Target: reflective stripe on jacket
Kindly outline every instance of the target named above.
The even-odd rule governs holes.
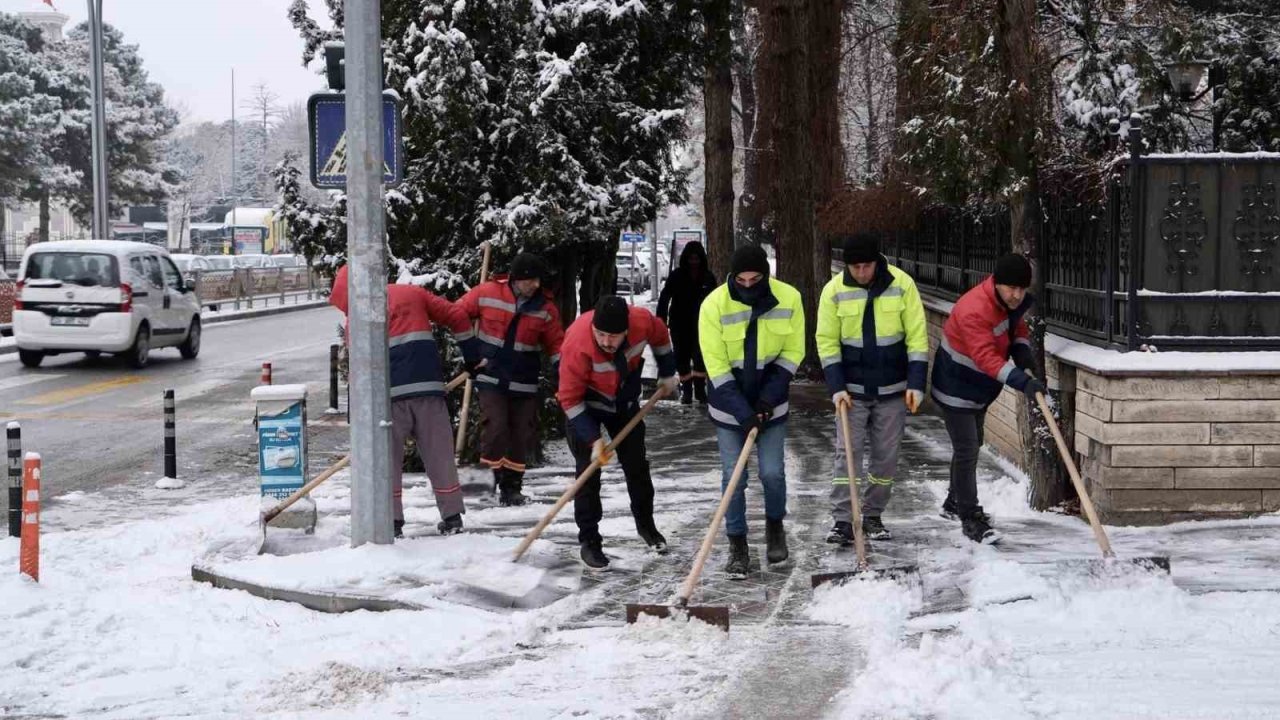
[[[592,331],[593,311],[589,311],[575,320],[566,332],[562,350],[557,398],[574,433],[584,442],[591,443],[600,437],[600,424],[621,413],[626,414],[633,410],[640,395],[644,348],[651,348],[658,366],[659,378],[673,376],[676,371],[671,339],[667,326],[647,309],[632,306],[629,310],[629,324],[626,341],[612,357],[596,344]]]
[[[782,421],[787,416],[790,382],[805,356],[805,318],[800,294],[793,286],[773,278],[765,278],[771,294],[752,307],[736,299],[732,280],[716,288],[702,304],[699,315],[699,341],[712,389],[709,395],[709,414],[714,423],[722,427],[737,428],[757,413],[756,406],[761,402],[772,408],[768,424]]]
[[[906,272],[889,265],[882,255],[870,286],[864,288],[854,283],[848,270],[842,272],[827,283],[820,296],[815,334],[817,347],[830,393],[846,390],[853,395],[866,399],[900,394],[908,389],[925,390],[927,379],[929,341],[925,312],[916,284]],[[868,304],[873,310],[867,314]]]
[[[1029,377],[1019,366],[1030,367],[1030,351],[1029,330],[1024,315],[1034,301],[1029,294],[1015,311],[1009,311],[997,297],[994,280],[991,276],[965,293],[955,305],[943,328],[943,337],[936,352],[933,366],[931,396],[936,402],[953,410],[966,411],[983,411],[997,398],[1004,384],[1021,391]],[[1015,363],[1012,357],[1020,357],[1021,363]]]

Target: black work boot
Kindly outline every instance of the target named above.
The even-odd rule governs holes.
[[[747,578],[749,574],[750,556],[746,536],[728,536],[729,542],[729,560],[725,567],[725,572],[730,578],[739,580]]]
[[[680,383],[681,390],[680,403],[684,405],[691,405],[693,401],[693,385],[692,381],[685,381]]]
[[[658,554],[663,555],[667,554],[668,550],[666,539],[656,528],[652,520],[645,522],[637,522],[637,531],[639,536],[645,541],[649,548]]]
[[[959,520],[958,507],[953,497],[949,494],[941,507],[940,516],[945,519],[954,521]]]
[[[984,544],[994,544],[1000,540],[1000,534],[991,527],[990,518],[980,508],[961,520],[963,534],[971,541]]]
[[[767,561],[771,564],[781,563],[787,560],[789,556],[783,524],[783,520],[766,520],[766,540],[767,548],[766,553]]]
[[[501,467],[492,468],[492,473],[494,482],[493,487],[493,492],[496,494],[500,493],[505,481],[505,477],[506,469]]]
[[[463,533],[463,523],[461,514],[455,514],[445,518],[436,525],[440,535],[445,536]]]
[[[697,402],[702,405],[706,405],[708,402],[706,390],[706,379],[699,377],[693,380],[693,388],[694,396]]]
[[[607,570],[610,562],[607,556],[603,553],[601,541],[581,542],[580,549],[580,558],[582,562],[589,570],[596,571]]]
[[[845,546],[853,542],[853,530],[852,523],[848,521],[835,521],[832,529],[827,537],[825,542]]]
[[[523,473],[506,468],[500,489],[499,504],[504,507],[516,507],[525,505],[529,499],[521,493]]]
[[[863,516],[863,531],[866,538],[872,540],[888,540],[892,538],[890,531],[884,526],[880,516]]]
[[[403,529],[405,524],[405,520],[393,520],[393,530],[395,538],[403,538],[404,536]]]

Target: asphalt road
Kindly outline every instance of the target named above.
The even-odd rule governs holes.
[[[274,384],[301,383],[308,385],[313,469],[323,468],[333,448],[346,445],[346,423],[323,415],[328,403],[328,346],[337,342],[336,327],[342,316],[331,307],[206,326],[198,359],[183,361],[175,347],[153,351],[149,368],[139,371],[108,355],[95,360],[78,353],[46,358],[40,369],[23,368],[15,355],[0,357],[0,425],[17,420],[22,425],[23,452],[39,452],[43,458],[45,510],[56,510],[59,503],[83,503],[83,494],[95,493],[121,502],[98,502],[99,515],[86,506],[81,513],[52,515],[76,526],[88,517],[97,524],[113,520],[108,515],[129,504],[128,496],[192,500],[231,496],[255,488],[257,463],[250,391],[259,384],[262,362],[272,362]],[[163,390],[175,389],[179,477],[189,483],[187,489],[165,494],[152,488],[163,472]]]

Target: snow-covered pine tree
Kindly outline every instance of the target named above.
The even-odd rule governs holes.
[[[49,71],[43,51],[45,44],[39,29],[14,15],[0,13],[0,204],[18,199],[27,194],[31,183],[40,181],[53,166],[44,138],[58,129],[60,109],[58,99],[48,93]],[[0,234],[3,230],[3,212],[0,212]]]
[[[400,94],[405,107],[406,180],[388,194],[389,234],[393,254],[408,261],[412,272],[441,271],[440,277],[476,277],[480,242],[493,241],[499,250],[494,262],[498,269],[521,247],[542,252],[560,269],[565,287],[583,280],[582,302],[589,302],[612,285],[612,259],[619,230],[642,224],[668,203],[683,199],[685,171],[674,165],[670,148],[685,136],[684,104],[700,73],[698,17],[694,0],[647,4],[619,1],[569,0],[535,3],[516,1],[432,3],[419,0],[389,0],[382,5],[387,86]],[[309,54],[331,37],[306,15],[305,2],[296,1],[289,11]],[[571,293],[562,293],[563,304],[574,310]]]
[[[178,170],[164,162],[164,139],[177,126],[178,114],[165,104],[163,87],[150,81],[136,45],[127,44],[122,33],[110,26],[104,27],[105,86],[107,101],[107,155],[109,167],[110,213],[117,213],[123,205],[162,204],[179,178]],[[50,196],[62,199],[81,222],[87,223],[93,201],[90,116],[91,96],[88,75],[89,39],[86,23],[74,28],[63,42],[48,43],[42,55],[48,68],[49,93],[61,100],[61,121],[55,131],[45,136],[45,147],[56,169],[66,168],[78,180],[74,182],[45,181],[31,188],[32,199]],[[63,180],[72,176],[61,172],[56,176]]]

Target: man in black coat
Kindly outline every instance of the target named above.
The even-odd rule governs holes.
[[[687,244],[681,254],[678,265],[670,274],[661,292],[656,313],[669,327],[673,342],[677,368],[681,383],[681,404],[691,404],[695,395],[700,404],[707,404],[706,373],[698,337],[698,316],[703,300],[718,284],[710,270],[706,251],[700,242],[694,241]]]

